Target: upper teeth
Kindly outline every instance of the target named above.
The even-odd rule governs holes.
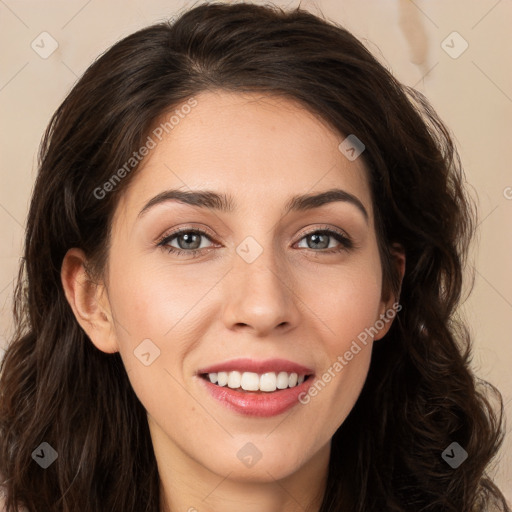
[[[284,389],[295,386],[302,383],[305,379],[305,375],[299,375],[296,373],[278,372],[280,373],[271,372],[262,374],[258,374],[253,372],[244,372],[233,371],[229,372],[208,373],[209,381],[220,386],[227,386],[234,389],[241,388],[247,391],[258,391],[271,392],[277,389]]]

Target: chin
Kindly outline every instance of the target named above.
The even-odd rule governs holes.
[[[222,450],[222,458],[215,462],[211,460],[205,461],[205,467],[216,474],[225,475],[230,474],[230,480],[241,482],[253,482],[265,483],[286,478],[299,470],[307,462],[308,457],[303,449],[304,443],[297,441],[292,446],[296,447],[297,453],[292,453],[287,449],[283,449],[282,444],[265,440],[268,433],[252,437],[252,442],[245,437],[243,441],[234,441],[235,447],[227,447]],[[310,457],[315,455],[311,452]]]

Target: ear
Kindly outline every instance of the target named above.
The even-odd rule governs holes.
[[[388,300],[383,300],[381,303],[381,309],[379,317],[376,321],[375,326],[378,332],[374,338],[374,340],[378,340],[384,337],[389,330],[395,317],[402,308],[402,306],[398,303],[405,270],[406,257],[405,256],[405,250],[401,244],[393,244],[391,247],[390,252],[393,259],[393,263],[398,271],[399,281],[398,294],[396,295],[390,292]]]
[[[61,279],[66,297],[78,322],[95,346],[100,350],[107,353],[113,353],[118,351],[118,347],[110,305],[104,284],[93,283],[86,269],[87,260],[83,251],[72,247],[65,255],[61,268]]]

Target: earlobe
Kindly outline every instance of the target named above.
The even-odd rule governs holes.
[[[95,346],[100,350],[107,353],[113,353],[118,351],[117,342],[109,304],[104,285],[95,283],[91,279],[86,269],[87,260],[83,251],[77,248],[73,248],[68,250],[63,260],[61,271],[61,280],[67,300],[78,322]]]

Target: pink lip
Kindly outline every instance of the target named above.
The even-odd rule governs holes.
[[[216,364],[199,370],[197,374],[216,373],[223,371],[229,372],[229,371],[252,372],[260,374],[271,372],[275,372],[284,371],[290,373],[296,373],[299,375],[310,375],[314,373],[312,369],[285,359],[272,359],[259,361],[247,358],[239,358]]]
[[[288,373],[296,373],[300,375],[311,376],[301,384],[294,387],[272,392],[248,392],[232,389],[226,386],[222,387],[212,383],[206,378],[200,377],[199,379],[213,397],[227,407],[239,413],[250,416],[267,417],[274,416],[282,413],[299,403],[299,395],[306,392],[312,384],[314,371],[309,368],[291,361],[282,359],[257,360],[246,358],[238,358],[200,369],[197,373],[199,376],[210,373],[237,371],[244,372],[253,372],[259,374],[284,371]]]
[[[200,377],[199,379],[211,395],[214,398],[230,409],[242,414],[250,416],[269,417],[281,414],[299,403],[299,395],[306,392],[312,384],[314,379],[310,377],[301,384],[294,387],[267,393],[268,392],[247,392],[235,390],[226,386],[222,387],[212,383],[208,380]]]

